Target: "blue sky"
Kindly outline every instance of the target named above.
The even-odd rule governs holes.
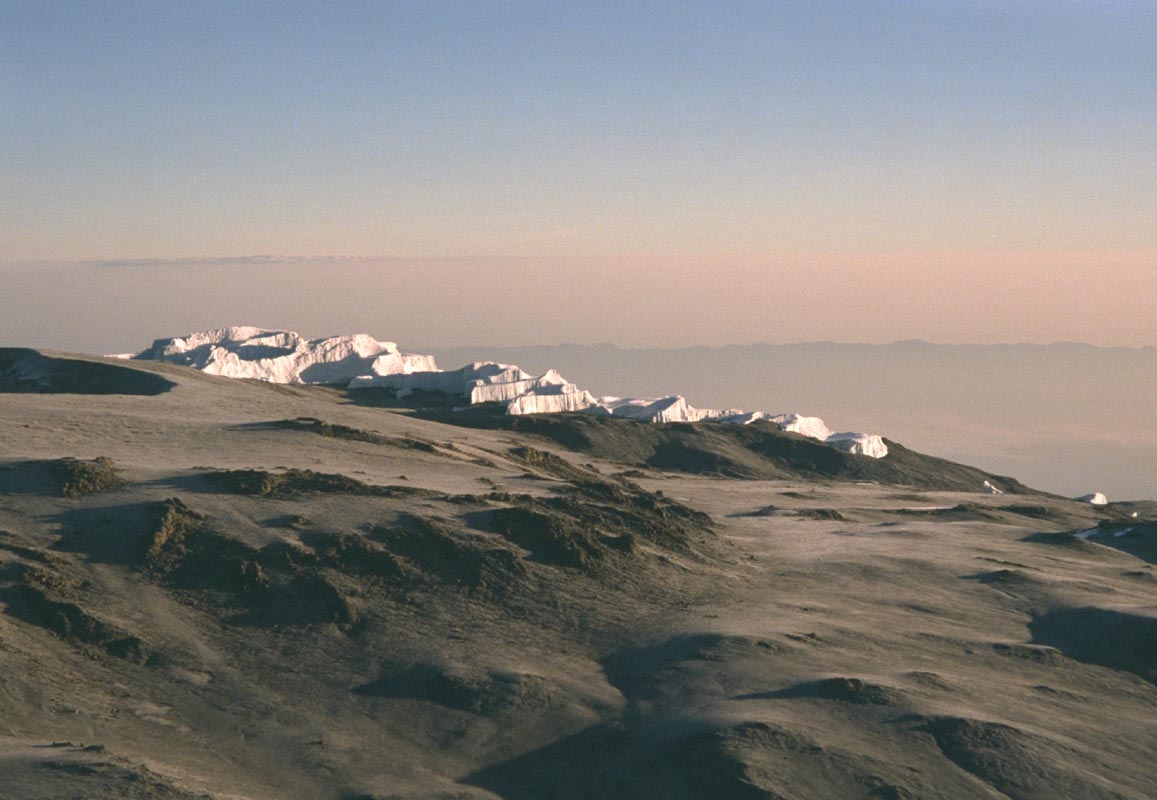
[[[1117,252],[1157,254],[1157,4],[1137,2],[466,3],[0,2],[0,262],[64,264],[92,260],[226,258],[263,254],[427,259],[580,258],[596,271],[623,257],[702,259],[718,255],[769,264],[784,253],[911,254],[912,270],[938,252],[1088,252],[1093,275]]]

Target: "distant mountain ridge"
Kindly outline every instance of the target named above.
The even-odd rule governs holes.
[[[1101,347],[1077,343],[1036,344],[952,345],[909,341],[886,344],[847,344],[826,342],[627,349],[608,344],[523,347],[460,347],[430,349],[439,360],[466,360],[485,350],[492,358],[515,360],[531,371],[547,363],[593,391],[612,386],[621,392],[664,391],[677,384],[691,403],[720,406],[764,406],[804,408],[844,429],[875,428],[912,448],[1019,477],[1032,485],[1073,496],[1099,490],[1114,498],[1157,498],[1157,434],[1151,398],[1157,389],[1157,348]]]
[[[548,368],[536,377],[514,365],[488,360],[475,360],[456,370],[439,370],[434,356],[401,353],[395,343],[379,341],[365,334],[341,335],[309,340],[296,332],[271,330],[248,326],[235,326],[157,340],[142,352],[117,357],[164,361],[189,366],[214,375],[292,384],[335,384],[354,389],[385,388],[404,396],[416,391],[437,392],[464,398],[469,404],[500,403],[509,415],[578,412],[650,422],[696,422],[707,420],[740,425],[762,422],[818,440],[827,445],[852,454],[882,459],[889,452],[882,437],[875,434],[831,431],[821,419],[792,413],[747,412],[730,406],[723,410],[691,406],[681,394],[658,396],[594,395],[563,378],[557,370]]]

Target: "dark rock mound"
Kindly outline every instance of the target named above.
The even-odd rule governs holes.
[[[1064,522],[1069,516],[1062,511],[1046,506],[1039,505],[1013,504],[998,507],[1000,511],[1006,512],[1034,519],[1056,522]]]
[[[531,552],[535,560],[551,565],[581,569],[592,569],[622,556],[636,553],[642,540],[674,552],[691,553],[695,542],[710,533],[711,518],[656,493],[645,492],[632,485],[592,480],[571,485],[564,496],[541,499],[523,495],[510,498],[516,505],[489,511],[484,525]]]
[[[221,492],[281,499],[295,499],[309,493],[338,494],[395,498],[440,496],[438,492],[413,487],[399,486],[378,486],[367,484],[344,475],[315,472],[310,470],[290,469],[279,472],[270,472],[263,470],[247,469],[243,470],[225,470],[208,473],[206,478]]]
[[[0,348],[0,393],[114,394],[155,396],[167,392],[177,384],[156,374],[111,363],[45,356],[35,350],[23,348]]]
[[[40,567],[25,567],[19,570],[17,583],[0,590],[0,598],[6,602],[6,614],[27,623],[48,630],[63,640],[77,646],[95,648],[115,657],[144,665],[153,652],[141,639],[128,633],[116,626],[100,619],[83,608],[69,590],[82,588],[57,572]]]
[[[23,559],[43,565],[54,566],[60,564],[60,557],[41,548],[27,545],[24,539],[6,530],[0,529],[0,550],[10,553]]]
[[[1026,661],[1051,667],[1061,667],[1065,665],[1066,661],[1064,654],[1060,651],[1052,647],[1038,645],[1009,643],[993,643],[992,648],[993,652],[1002,657]]]
[[[1022,570],[1005,568],[982,573],[974,577],[981,583],[990,584],[1022,584],[1031,582],[1035,579]]]
[[[608,681],[633,701],[648,701],[661,700],[669,687],[675,684],[670,680],[677,672],[700,668],[716,669],[723,663],[751,659],[765,659],[785,651],[784,645],[756,637],[709,633],[682,634],[656,643],[621,648],[604,659],[602,665]]]
[[[854,705],[883,706],[902,705],[902,696],[897,690],[857,678],[834,677],[806,682],[777,691],[742,695],[736,699],[772,699],[791,698],[831,700]]]
[[[770,504],[753,511],[747,512],[737,512],[730,516],[739,517],[771,517],[776,516],[789,515],[793,512]]]
[[[905,508],[895,509],[892,513],[905,516],[929,518],[941,521],[981,521],[1000,520],[1002,516],[993,509],[971,503],[961,503],[951,507],[926,509],[922,508]]]
[[[580,797],[590,800],[633,798],[640,800],[686,800],[706,798],[727,798],[731,800],[771,800],[782,796],[762,787],[751,778],[745,765],[730,749],[725,736],[714,732],[706,732],[676,739],[653,749],[627,730],[611,724],[592,727],[542,748],[468,776],[464,782],[490,790],[508,800],[560,800]]]
[[[1022,569],[1010,568],[997,569],[963,577],[989,586],[1011,596],[1031,595],[1046,590],[1048,585],[1044,580]]]
[[[152,579],[174,588],[219,590],[224,593],[242,589],[246,584],[245,574],[256,570],[257,551],[232,537],[221,534],[210,526],[207,519],[175,497],[162,501],[85,511],[66,516],[67,527],[56,547],[61,550],[80,552],[97,562],[131,565]]]
[[[393,580],[407,576],[407,571],[402,562],[389,551],[362,535],[328,532],[312,535],[303,535],[303,541],[310,546],[316,557],[315,564],[366,578],[381,580]]]
[[[1037,532],[1024,537],[1020,541],[1035,543],[1061,548],[1087,556],[1111,556],[1112,554],[1097,545],[1087,542],[1071,532],[1061,532],[1057,533],[1045,532]]]
[[[821,521],[846,521],[845,517],[838,511],[830,508],[817,508],[785,509],[772,505],[767,505],[755,511],[733,515],[739,517],[771,517],[782,516]]]
[[[64,458],[49,462],[49,471],[56,485],[60,496],[72,499],[79,498],[121,487],[126,483],[119,476],[115,466],[111,459],[102,456],[90,461],[83,461],[73,458]]]
[[[79,747],[66,743],[54,743],[49,752],[42,755],[18,755],[5,758],[4,796],[33,800],[57,800],[61,798],[117,798],[121,800],[210,800],[208,795],[183,789],[169,779],[139,764],[110,755],[100,746]]]
[[[128,565],[140,570],[146,577],[188,601],[215,608],[234,623],[265,626],[300,625],[334,622],[345,626],[355,623],[359,615],[344,594],[322,571],[328,568],[346,568],[364,582],[371,574],[391,577],[396,573],[389,555],[358,548],[356,540],[317,540],[317,551],[279,542],[258,550],[213,528],[212,522],[174,497],[166,501],[125,508],[116,524],[98,528],[88,527],[67,531],[60,542],[62,549],[84,552],[95,560]]]
[[[448,584],[503,596],[516,587],[527,574],[522,560],[512,550],[493,546],[481,536],[468,534],[455,524],[441,519],[404,515],[397,526],[379,526],[372,529],[369,535],[383,544],[388,551],[428,578]]]
[[[174,588],[226,592],[244,592],[265,588],[268,582],[259,563],[257,551],[237,540],[214,531],[207,525],[204,517],[192,511],[179,500],[174,497],[159,506],[155,526],[142,544],[141,565],[150,576]]]
[[[740,658],[761,657],[782,652],[784,648],[780,645],[762,638],[709,632],[679,635],[657,643],[623,649],[604,660],[604,668],[614,684],[620,677],[656,673],[680,663],[690,661],[724,662]]]
[[[1122,795],[1108,786],[1102,776],[1084,772],[1079,765],[1084,762],[1081,755],[1052,740],[1001,723],[956,717],[940,717],[929,721],[922,729],[931,734],[943,755],[958,766],[1013,800],[1062,797],[1095,800],[1118,800]]]
[[[306,572],[298,575],[272,575],[259,592],[255,592],[246,602],[245,611],[234,618],[235,623],[265,627],[295,626],[333,623],[347,629],[359,622],[360,615],[345,593],[327,575],[317,572]]]
[[[1102,521],[1094,532],[1089,535],[1087,541],[1116,549],[1134,556],[1151,564],[1157,563],[1157,522],[1113,521]]]
[[[190,509],[180,499],[172,498],[161,502],[136,503],[109,507],[75,509],[57,517],[63,529],[55,549],[83,553],[91,560],[102,563],[125,564],[163,574],[169,570],[166,558],[177,555],[169,552],[170,542],[177,548],[191,532],[202,527],[205,518]]]
[[[163,504],[158,524],[146,542],[141,564],[153,578],[174,589],[219,593],[227,607],[241,607],[241,611],[233,620],[238,623],[267,626],[330,623],[349,626],[358,620],[358,614],[343,592],[320,571],[317,557],[302,559],[311,562],[307,567],[279,557],[278,549],[258,551],[241,542],[212,530],[202,516],[193,512],[175,498]],[[358,568],[372,569],[373,563],[362,567]]]
[[[437,451],[437,447],[430,442],[412,437],[391,437],[375,432],[338,424],[329,423],[313,417],[300,417],[298,418],[246,424],[238,427],[245,430],[284,430],[311,433],[328,438],[373,444],[393,446],[433,453]]]
[[[611,547],[605,537],[583,525],[582,521],[568,515],[518,506],[494,510],[490,515],[490,528],[512,542],[530,551],[532,558],[545,564],[580,569],[589,569],[610,557],[618,549]]]
[[[528,446],[519,446],[508,450],[508,457],[534,472],[543,473],[548,476],[564,481],[582,483],[600,479],[597,473],[592,470],[572,464],[566,460],[552,453]]]
[[[688,473],[714,475],[731,478],[749,478],[756,477],[756,473],[752,466],[745,464],[744,460],[679,439],[661,441],[656,444],[652,453],[645,459],[644,464],[654,469]]]
[[[559,689],[542,676],[498,670],[476,670],[429,663],[419,663],[406,666],[387,665],[378,679],[352,690],[361,696],[417,700],[475,714],[490,715],[504,711],[545,708],[558,703]]]
[[[731,800],[782,800],[793,797],[889,798],[905,800],[919,796],[902,785],[879,775],[882,766],[873,760],[826,748],[806,735],[770,723],[748,722],[725,728],[686,727],[668,731],[658,739],[618,725],[597,725],[540,749],[468,776],[465,782],[486,788],[509,800],[562,800],[566,798],[664,800],[700,800],[704,798],[727,798]]]
[[[1076,660],[1131,672],[1153,683],[1157,683],[1157,618],[1108,609],[1089,607],[1056,610],[1038,616],[1028,625],[1034,642],[1055,647],[1069,657]]]
[[[828,508],[805,508],[796,510],[797,516],[806,519],[825,521],[845,521],[845,517],[837,510]]]
[[[393,439],[374,432],[337,424],[331,424],[316,418],[308,417],[301,417],[292,419],[278,420],[266,423],[256,423],[244,426],[248,429],[271,429],[296,431],[313,433],[324,437],[382,445],[392,443]]]
[[[69,457],[47,460],[25,460],[10,464],[0,471],[0,492],[4,493],[62,497],[70,499],[77,499],[123,487],[127,484],[119,475],[116,465],[106,457],[101,456],[89,461]]]

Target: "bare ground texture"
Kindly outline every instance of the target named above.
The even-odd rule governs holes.
[[[230,381],[171,366],[8,351],[0,400],[0,795],[6,798],[474,798],[487,800],[601,798],[1147,798],[1157,795],[1157,582],[1154,575],[1154,507],[1084,505],[898,447],[892,462],[816,452],[798,437],[685,426],[611,425],[562,417],[518,424],[482,419],[450,425],[432,398],[422,410],[353,399],[336,390]],[[52,372],[41,360],[91,364],[92,383]],[[1004,481],[1005,496],[982,495],[978,480]]]

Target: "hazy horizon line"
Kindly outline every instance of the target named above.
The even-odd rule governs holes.
[[[948,248],[842,248],[820,249],[687,251],[662,251],[652,250],[594,253],[496,253],[421,255],[386,255],[265,253],[197,256],[154,256],[111,258],[32,258],[0,259],[0,266],[62,266],[102,268],[129,267],[249,266],[322,264],[353,265],[461,262],[547,260],[555,261],[621,259],[703,259],[768,258],[893,257],[935,256],[948,257],[974,256],[980,258],[1005,255],[1071,257],[1080,255],[1157,256],[1157,250],[1150,248]],[[1157,260],[1150,264],[1157,270]]]
[[[956,342],[934,341],[917,338],[908,338],[883,342],[841,341],[826,339],[781,342],[763,341],[716,344],[694,344],[675,346],[626,345],[608,341],[593,343],[563,342],[555,344],[487,344],[469,343],[428,347],[419,345],[412,348],[398,343],[401,350],[408,352],[429,352],[474,349],[484,350],[491,349],[550,350],[559,349],[612,350],[626,352],[653,352],[670,353],[693,350],[709,350],[818,347],[878,349],[900,347],[919,347],[953,349],[1002,349],[1022,348],[1026,349],[1077,348],[1108,351],[1157,351],[1157,345],[1100,345],[1082,341],[1064,340],[1045,342],[1017,341],[995,342]],[[359,332],[306,337],[311,341],[335,336],[354,335]],[[199,331],[190,331],[173,337],[159,336],[149,340],[148,345],[158,340],[189,335]],[[255,327],[271,331],[282,331],[288,329],[238,325],[225,327]],[[57,349],[53,348],[39,348],[35,345],[0,345],[0,347],[29,347],[33,349]],[[90,355],[107,355],[104,353],[88,353],[84,351],[74,351]],[[222,328],[206,328],[205,330],[219,330]]]
[[[1157,350],[1157,345],[1101,345],[1083,341],[1063,340],[1044,342],[1018,341],[992,342],[940,342],[917,338],[907,338],[883,342],[841,341],[824,339],[781,342],[761,341],[738,343],[668,346],[622,345],[610,341],[588,344],[566,342],[555,344],[467,344],[426,348],[432,350],[448,350],[472,348],[513,349],[543,349],[570,348],[630,350],[667,352],[697,349],[717,350],[732,348],[824,346],[845,347],[865,347],[922,346],[952,348],[1000,348],[1025,347],[1040,348],[1063,347],[1079,347],[1102,350]]]

